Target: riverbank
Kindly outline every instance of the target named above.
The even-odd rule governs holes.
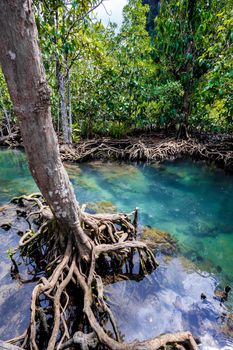
[[[72,162],[80,162],[94,160],[112,160],[160,162],[165,160],[188,157],[197,160],[203,160],[209,162],[213,162],[218,166],[233,174],[233,136],[218,134],[217,135],[201,133],[193,133],[191,137],[187,140],[177,140],[175,136],[168,136],[161,132],[153,132],[155,133],[144,134],[137,136],[129,136],[123,139],[103,138],[98,138],[87,140],[81,140],[77,143],[70,145],[64,144],[60,142],[60,149],[62,160]],[[11,136],[5,136],[0,139],[0,146],[21,147],[23,146],[19,132],[16,128]]]
[[[170,159],[189,157],[198,160],[204,160],[210,162],[215,162],[219,167],[223,168],[227,171],[233,173],[233,138],[230,136],[217,136],[199,135],[186,140],[178,140],[174,137],[167,137],[163,134],[154,133],[156,134],[143,135],[139,137],[130,137],[118,140],[108,138],[89,140],[85,140],[73,145],[68,145],[60,144],[61,157],[65,161],[77,162],[98,159],[106,160],[110,159],[117,160],[141,161],[152,162],[159,162]]]

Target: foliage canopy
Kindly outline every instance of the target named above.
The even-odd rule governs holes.
[[[52,112],[57,132],[64,132],[64,128],[69,126],[70,140],[76,141],[81,137],[91,137],[95,135],[110,135],[114,137],[121,137],[137,128],[142,128],[154,126],[175,128],[183,123],[188,127],[193,127],[212,132],[233,132],[232,78],[233,74],[232,66],[233,16],[230,0],[213,0],[208,2],[203,0],[163,0],[154,2],[145,0],[129,0],[123,11],[123,23],[120,29],[112,22],[106,27],[93,15],[93,11],[102,1],[93,0],[81,1],[75,0],[66,2],[62,0],[36,0],[35,9],[44,63],[51,91]],[[2,124],[6,123],[6,110],[13,124],[14,119],[4,79],[0,72],[0,118]],[[64,86],[62,93],[61,82]]]

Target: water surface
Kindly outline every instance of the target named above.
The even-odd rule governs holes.
[[[159,267],[150,277],[140,282],[119,282],[107,287],[106,292],[113,310],[117,316],[120,328],[126,340],[137,338],[143,339],[169,331],[192,330],[194,334],[200,336],[203,343],[203,349],[233,349],[233,345],[225,320],[224,313],[232,311],[233,301],[231,296],[226,306],[221,306],[219,302],[213,298],[216,286],[233,285],[233,177],[226,175],[223,171],[186,160],[178,160],[160,165],[103,163],[99,162],[77,165],[66,165],[80,203],[103,201],[114,203],[120,211],[131,211],[135,206],[139,207],[141,224],[159,228],[168,232],[177,239],[180,249],[180,255],[174,258],[158,257],[161,263]],[[38,190],[29,173],[24,153],[17,150],[0,150],[0,205],[5,204],[13,196],[32,192]],[[1,255],[0,268],[0,315],[4,314],[8,319],[0,319],[0,337],[13,336],[16,330],[12,329],[5,333],[10,313],[9,306],[17,290],[20,299],[24,293],[30,296],[30,286],[25,293],[25,288],[10,280],[9,263],[5,252],[8,246],[17,244],[17,238],[13,232],[6,232],[0,229],[0,251]],[[208,298],[204,301],[199,298],[203,291]],[[25,296],[25,310],[28,306],[28,300]],[[21,326],[23,331],[24,321]]]

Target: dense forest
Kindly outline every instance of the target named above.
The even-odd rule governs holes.
[[[96,19],[92,11],[99,3],[94,1],[86,2],[82,5],[78,2],[49,1],[35,1],[35,12],[40,41],[46,73],[51,91],[53,121],[57,132],[62,134],[64,142],[68,143],[77,141],[81,138],[109,135],[115,138],[119,138],[131,133],[136,129],[156,127],[177,130],[183,125],[190,130],[194,128],[205,131],[227,133],[232,133],[232,39],[232,16],[231,1],[162,0],[161,2],[133,0],[129,1],[123,12],[123,24],[119,29],[113,22],[105,28],[100,21]],[[15,122],[15,118],[2,74],[1,73],[0,112],[2,132]]]

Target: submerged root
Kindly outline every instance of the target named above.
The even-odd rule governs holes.
[[[100,343],[104,349],[121,350],[128,350],[185,349],[197,350],[197,345],[191,333],[185,332],[163,335],[147,341],[127,343],[122,342],[121,335],[118,329],[116,321],[104,296],[104,285],[103,266],[107,267],[108,273],[114,273],[114,269],[123,274],[122,270],[127,259],[133,266],[133,257],[137,252],[137,262],[140,266],[139,273],[143,276],[153,271],[158,265],[154,255],[144,243],[136,240],[137,215],[137,208],[131,214],[90,214],[85,212],[82,207],[81,220],[82,229],[92,242],[92,250],[89,262],[82,260],[75,246],[75,238],[71,235],[66,239],[65,250],[60,243],[57,224],[52,225],[54,232],[51,233],[52,213],[47,208],[43,199],[38,193],[34,195],[14,198],[15,203],[29,202],[35,205],[35,212],[30,213],[30,217],[34,216],[40,219],[40,229],[35,233],[27,232],[20,238],[19,249],[31,252],[36,248],[41,250],[41,257],[45,260],[47,265],[43,276],[33,290],[31,304],[31,318],[29,327],[23,335],[8,342],[20,344],[24,349],[42,350],[40,349],[57,350],[77,347],[84,350],[93,349]],[[79,304],[76,313],[80,316],[78,320],[71,321],[73,299],[78,292]],[[110,322],[112,329],[111,335],[105,327],[106,319]],[[48,246],[44,252],[44,245]]]

